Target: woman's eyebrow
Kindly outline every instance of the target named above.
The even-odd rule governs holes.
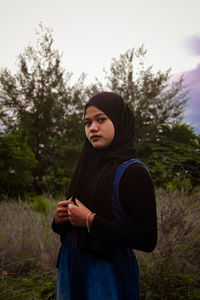
[[[106,115],[103,113],[97,113],[99,114],[94,115],[94,117],[98,117],[102,115]],[[90,120],[92,118],[86,117],[84,117],[84,120]]]

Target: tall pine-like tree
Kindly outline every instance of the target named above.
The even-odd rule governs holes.
[[[156,73],[153,72],[153,66],[145,67],[145,59],[146,51],[143,46],[142,46],[137,49],[131,49],[120,55],[119,59],[114,58],[111,63],[109,72],[106,72],[106,88],[120,94],[129,105],[135,114],[136,122],[136,135],[138,141],[158,141],[164,135],[164,129],[169,127],[174,122],[181,118],[187,99],[187,92],[183,85],[183,78],[182,78],[176,82],[170,82],[170,70],[163,72],[159,71]]]
[[[3,110],[7,115],[6,121],[4,125],[8,132],[18,129],[24,129],[29,139],[29,143],[35,155],[38,164],[34,171],[34,186],[39,189],[38,183],[41,183],[45,174],[50,165],[55,172],[58,156],[58,148],[63,142],[67,143],[67,135],[69,131],[68,124],[69,118],[74,112],[76,108],[80,108],[80,100],[82,97],[84,76],[82,76],[74,86],[70,86],[71,73],[65,73],[61,66],[61,57],[58,52],[52,48],[53,42],[52,31],[40,24],[40,29],[37,33],[37,40],[36,47],[28,46],[23,53],[18,58],[18,71],[14,76],[7,69],[0,72],[1,98],[1,102],[3,106]]]

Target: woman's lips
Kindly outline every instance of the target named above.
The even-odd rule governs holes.
[[[94,135],[92,136],[91,136],[90,140],[92,141],[96,141],[102,136]]]

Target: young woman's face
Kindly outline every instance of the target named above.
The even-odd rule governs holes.
[[[94,148],[104,148],[110,145],[114,137],[115,133],[115,131],[114,126],[112,122],[104,112],[103,112],[94,106],[93,107],[92,105],[87,107],[84,119],[85,127],[85,132],[88,139]]]

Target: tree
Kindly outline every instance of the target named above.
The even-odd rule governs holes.
[[[131,49],[120,55],[119,59],[113,58],[110,67],[110,71],[106,73],[106,86],[108,89],[121,95],[134,112],[136,120],[136,131],[137,141],[145,141],[157,142],[163,135],[163,131],[176,121],[181,118],[187,99],[187,92],[183,85],[183,78],[176,82],[170,83],[170,69],[165,72],[158,71],[157,73],[153,73],[153,66],[145,67],[144,59],[147,51],[142,46],[137,49]],[[98,87],[101,89],[103,85],[99,84]]]
[[[0,71],[0,104],[1,136],[21,129],[28,138],[28,143],[31,148],[38,163],[33,172],[33,182],[36,192],[41,193],[47,190],[54,194],[55,190],[64,191],[72,175],[83,141],[83,127],[82,123],[83,109],[85,102],[92,95],[103,90],[108,90],[119,93],[133,110],[136,121],[137,156],[146,163],[153,171],[157,185],[164,185],[180,173],[188,178],[189,174],[193,185],[198,184],[197,175],[200,165],[194,165],[195,160],[199,161],[199,145],[196,141],[197,137],[191,136],[195,133],[190,129],[181,125],[182,115],[187,99],[187,91],[183,85],[183,78],[176,82],[171,82],[170,71],[153,73],[153,67],[145,67],[145,60],[146,51],[143,46],[136,49],[131,49],[122,54],[118,59],[114,58],[111,63],[109,72],[105,72],[105,86],[97,79],[95,83],[87,87],[84,86],[85,74],[82,74],[74,85],[70,84],[72,73],[66,73],[61,66],[61,57],[58,52],[52,48],[53,42],[52,31],[40,24],[40,29],[37,33],[37,42],[36,47],[28,46],[18,58],[18,71],[13,76],[10,71],[6,69]],[[182,148],[188,149],[183,153]],[[188,173],[180,171],[185,169]]]
[[[159,71],[155,74],[152,67],[145,67],[145,59],[146,51],[143,46],[136,49],[131,49],[120,55],[119,59],[113,58],[112,60],[109,71],[105,71],[105,87],[97,79],[96,83],[91,85],[88,90],[89,94],[107,89],[120,94],[130,107],[135,114],[136,126],[136,141],[137,155],[141,160],[145,162],[150,169],[155,183],[159,186],[169,186],[169,183],[174,184],[179,182],[179,187],[183,182],[194,186],[199,184],[200,161],[200,157],[198,137],[195,135],[194,130],[182,122],[182,116],[187,100],[188,92],[183,84],[183,77],[176,82],[172,82],[170,76],[170,70],[163,72]]]
[[[73,114],[76,109],[80,109],[80,99],[84,92],[83,85],[84,75],[82,75],[74,86],[70,86],[71,73],[65,73],[61,66],[61,58],[57,50],[52,49],[53,39],[51,30],[40,24],[40,29],[37,33],[38,38],[36,48],[32,46],[28,46],[18,59],[18,71],[14,76],[6,69],[0,73],[0,81],[2,92],[1,102],[8,117],[5,124],[8,132],[21,128],[24,129],[28,137],[29,144],[35,155],[36,159],[39,163],[34,171],[34,184],[37,190],[41,190],[40,184],[50,165],[56,174],[56,162],[59,158],[54,155],[58,152],[57,147],[63,143],[68,143],[67,133],[69,116]]]
[[[23,131],[16,131],[15,133],[9,134],[5,136],[0,136],[0,180],[1,184],[0,191],[0,198],[6,197],[5,198],[13,196],[16,197],[20,197],[24,196],[25,192],[30,191],[31,187],[32,179],[32,169],[38,164],[31,149],[28,145],[27,137],[25,135]]]
[[[200,147],[198,139],[199,138],[194,132],[192,128],[186,124],[174,124],[172,128],[170,128],[165,132],[165,136],[158,143],[152,144],[147,144],[140,152],[143,159],[149,167],[150,169],[156,185],[166,187],[171,190],[179,189],[183,188],[190,189],[194,186],[198,186],[200,183],[199,175],[200,171]]]

